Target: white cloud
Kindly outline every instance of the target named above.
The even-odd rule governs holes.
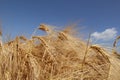
[[[104,31],[102,32],[95,32],[91,34],[92,38],[95,40],[101,40],[108,41],[112,39],[114,39],[117,34],[117,30],[114,28],[109,28]]]

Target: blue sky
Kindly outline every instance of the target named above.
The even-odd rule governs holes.
[[[0,0],[0,23],[2,26],[3,34],[5,35],[10,34],[13,36],[19,35],[22,34],[30,35],[39,24],[44,23],[51,25],[57,26],[59,27],[63,26],[77,22],[79,22],[78,25],[78,27],[84,27],[82,31],[80,32],[83,32],[84,36],[88,34],[91,31],[93,35],[96,31],[98,33],[97,38],[99,35],[103,36],[105,30],[108,29],[113,29],[114,27],[114,31],[113,31],[114,33],[112,37],[113,37],[120,34],[120,27],[119,29],[120,23],[120,0]],[[95,39],[96,38],[96,36],[92,35]],[[108,32],[106,35],[109,34]],[[102,35],[101,34],[102,32]]]

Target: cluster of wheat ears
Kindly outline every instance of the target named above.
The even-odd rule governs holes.
[[[97,45],[90,45],[89,40],[88,38],[88,41],[84,41],[78,38],[74,37],[71,33],[71,32],[70,28],[66,28],[62,30],[55,30],[48,27],[50,26],[43,24],[42,23],[38,29],[38,30],[42,30],[46,32],[46,36],[36,36],[32,35],[31,39],[27,39],[26,37],[22,36],[18,36],[13,40],[3,44],[1,41],[0,50],[0,80],[120,80],[120,58],[119,54],[115,51],[117,41],[120,37],[119,37],[115,40],[114,45],[113,52],[110,52]]]

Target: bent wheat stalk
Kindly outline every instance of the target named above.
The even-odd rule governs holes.
[[[115,55],[119,58],[120,58],[120,54],[118,54],[117,49],[117,45],[118,41],[120,38],[120,36],[118,36],[115,40],[113,44],[113,55]]]

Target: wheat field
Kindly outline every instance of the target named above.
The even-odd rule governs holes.
[[[56,30],[52,29],[47,25],[43,24],[42,23],[38,29],[46,32],[46,35],[42,36],[36,36],[32,35],[30,39],[29,39],[24,36],[17,36],[14,40],[4,43],[1,42],[0,49],[0,80],[120,80],[120,57],[116,50],[115,51],[117,40],[118,42],[119,37],[116,39],[113,45],[113,52],[108,51],[104,48],[100,46],[95,44],[91,45],[89,39],[88,40],[88,41],[81,40],[81,39],[74,36],[73,36],[71,32],[72,32],[71,28],[66,28],[62,30]]]

